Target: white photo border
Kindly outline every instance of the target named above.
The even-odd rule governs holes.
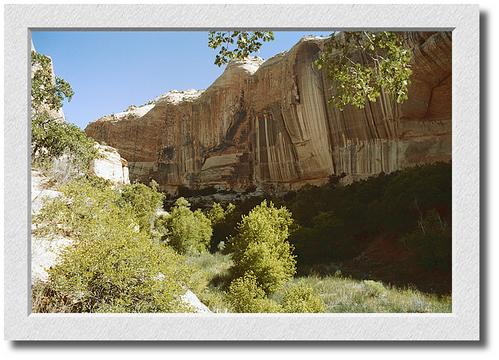
[[[480,339],[479,282],[479,18],[478,5],[5,5],[5,234],[4,241],[5,273],[5,338],[9,340],[307,340],[405,340],[476,341]],[[452,62],[453,72],[452,95],[453,240],[452,313],[448,314],[31,314],[30,247],[31,220],[30,201],[30,158],[29,83],[31,30],[198,30],[235,28],[286,30],[311,30],[372,29],[452,31]]]

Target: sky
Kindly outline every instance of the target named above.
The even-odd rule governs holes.
[[[164,31],[152,31],[146,32],[128,31],[34,31],[31,36],[36,51],[52,58],[56,76],[62,77],[71,84],[75,94],[70,102],[65,102],[63,108],[67,121],[74,123],[83,129],[88,123],[96,120],[102,116],[123,111],[130,105],[141,105],[154,98],[171,90],[206,89],[223,71],[224,67],[220,68],[213,63],[217,52],[207,46],[208,31],[186,31],[182,32]],[[256,55],[267,59],[278,53],[288,50],[305,35],[329,35],[330,32],[311,31],[298,31],[274,32],[275,40],[264,44]]]

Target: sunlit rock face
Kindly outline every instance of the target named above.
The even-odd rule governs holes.
[[[451,159],[451,51],[452,47],[451,32],[409,34],[414,48],[412,81],[409,92],[409,100],[400,105],[384,93],[376,103],[368,103],[362,111],[348,106],[341,112],[327,103],[334,89],[324,75],[312,65],[326,39],[313,37],[304,38],[290,50],[263,62],[258,58],[230,63],[223,74],[205,91],[172,92],[156,99],[149,104],[126,112],[102,118],[86,127],[87,134],[99,141],[115,147],[129,163],[131,180],[147,182],[154,178],[164,190],[174,192],[180,185],[192,188],[213,187],[241,191],[253,186],[281,191],[299,188],[306,184],[321,184],[327,182],[331,175],[347,174],[343,181],[350,181],[415,165]]]
[[[129,171],[127,161],[121,157],[119,153],[112,147],[98,144],[97,147],[99,156],[90,163],[90,173],[94,175],[110,181],[116,184],[130,184],[129,175]]]

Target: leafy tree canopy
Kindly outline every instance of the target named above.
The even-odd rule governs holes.
[[[32,80],[32,87],[31,91],[32,101],[32,106],[35,112],[42,108],[42,104],[53,110],[59,110],[62,106],[65,97],[69,102],[74,94],[74,93],[69,83],[63,79],[58,77],[53,77],[51,61],[50,58],[42,54],[32,51],[31,62],[34,72]]]
[[[32,158],[34,163],[48,163],[67,154],[66,165],[66,173],[74,175],[87,172],[90,162],[98,156],[94,141],[86,136],[84,132],[76,126],[62,121],[52,112],[61,109],[64,99],[70,101],[74,93],[69,83],[58,77],[54,77],[50,58],[42,54],[32,51],[31,61],[33,74],[31,91],[32,105]]]
[[[357,32],[344,32],[332,34],[314,63],[317,69],[322,70],[327,78],[334,84],[330,103],[342,111],[346,105],[351,105],[360,109],[365,107],[366,101],[375,102],[381,95],[382,91],[394,97],[399,104],[408,99],[408,87],[412,72],[410,64],[411,58],[411,51],[406,44],[404,33],[359,31]],[[219,66],[227,63],[232,59],[244,59],[261,48],[264,42],[273,40],[275,35],[271,32],[209,32],[208,46],[219,51],[215,59],[215,64]]]
[[[296,271],[296,262],[292,247],[287,240],[293,221],[291,214],[285,207],[278,208],[264,200],[261,204],[252,209],[249,214],[243,217],[237,228],[238,234],[229,242],[229,249],[232,253],[234,264],[232,271],[235,276],[242,276],[246,273],[251,272],[255,275],[259,286],[267,293],[271,293],[277,290],[287,281],[292,278]]]
[[[408,87],[412,71],[410,67],[411,51],[406,47],[403,33],[387,32],[345,32],[332,36],[320,53],[318,58],[315,62],[316,67],[324,72],[327,77],[334,85],[334,90],[330,102],[341,110],[347,105],[351,105],[363,109],[367,100],[374,102],[380,97],[382,90],[391,95],[400,103],[408,99]]]
[[[262,46],[264,42],[274,40],[274,36],[273,32],[269,31],[244,32],[240,31],[224,32],[210,31],[209,33],[208,46],[214,49],[219,49],[219,51],[215,58],[215,64],[221,66],[228,63],[230,60],[237,59],[241,60],[246,58],[251,54],[258,51]]]

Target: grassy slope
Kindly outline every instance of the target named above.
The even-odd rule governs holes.
[[[415,313],[430,312],[452,312],[450,296],[439,296],[427,294],[414,289],[406,289],[387,286],[380,282],[355,280],[336,274],[322,277],[318,276],[304,276],[293,279],[287,286],[302,284],[309,285],[318,292],[326,305],[326,312],[338,313],[401,312]],[[193,289],[202,301],[214,312],[231,312],[224,295],[224,287],[228,278],[228,270],[232,264],[231,255],[211,254],[206,253],[198,256],[190,256],[189,262],[200,269],[198,276],[197,287]],[[283,289],[272,295],[273,299],[280,302],[285,289]]]

